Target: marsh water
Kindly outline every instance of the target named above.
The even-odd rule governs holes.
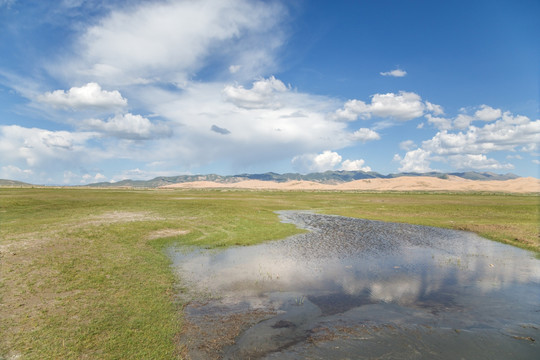
[[[532,253],[485,239],[471,233],[420,226],[372,221],[302,212],[283,211],[279,213],[282,221],[294,224],[310,232],[256,246],[231,248],[221,251],[177,248],[169,251],[183,287],[179,294],[188,304],[184,309],[184,333],[181,340],[186,357],[194,359],[364,359],[540,359],[540,262]]]

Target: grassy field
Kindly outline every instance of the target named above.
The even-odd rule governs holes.
[[[472,194],[366,193],[299,192],[121,190],[30,188],[0,188],[0,359],[172,359],[180,357],[174,341],[182,326],[181,304],[175,301],[176,280],[170,270],[170,262],[162,249],[175,243],[196,245],[210,248],[252,244],[285,237],[299,231],[293,225],[280,223],[274,210],[295,209],[311,209],[325,213],[380,220],[418,224],[474,231],[483,236],[538,252],[540,248],[539,229],[539,196]]]

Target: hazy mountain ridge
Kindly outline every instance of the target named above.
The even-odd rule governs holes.
[[[504,174],[499,174],[488,172],[465,172],[443,173],[439,172],[419,173],[402,173],[383,175],[376,172],[352,171],[328,171],[324,172],[305,174],[293,173],[277,174],[279,173],[270,172],[259,174],[242,174],[226,176],[214,174],[202,175],[183,175],[168,177],[159,177],[149,180],[124,180],[112,183],[108,182],[93,183],[85,186],[98,187],[130,187],[153,188],[172,184],[199,181],[208,181],[222,183],[233,183],[245,180],[255,180],[281,182],[294,181],[309,181],[326,184],[336,184],[358,180],[366,179],[385,178],[395,178],[405,176],[411,177],[424,176],[435,177],[444,179],[450,176],[455,176],[471,180],[507,180],[519,178],[519,176],[510,173]]]
[[[32,186],[31,184],[19,181],[4,179],[0,179],[0,186],[17,186],[15,187],[24,186]]]

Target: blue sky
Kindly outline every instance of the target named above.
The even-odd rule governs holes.
[[[309,172],[331,170],[363,170],[384,173],[442,171],[488,171],[540,177],[539,70],[540,3],[536,1],[256,1],[241,0],[161,1],[90,1],[80,0],[46,1],[0,0],[0,177],[40,184],[81,184],[184,174],[280,172]]]

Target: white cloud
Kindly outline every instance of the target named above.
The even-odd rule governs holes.
[[[399,94],[390,93],[384,94],[376,94],[372,96],[370,109],[372,115],[380,117],[390,117],[401,121],[405,121],[420,117],[424,114],[425,105],[423,103],[420,96],[411,92],[400,91]]]
[[[245,76],[253,77],[274,66],[274,51],[283,43],[283,33],[278,26],[287,16],[285,7],[276,2],[256,2],[245,0],[201,0],[197,1],[175,1],[143,2],[137,6],[119,7],[96,24],[88,28],[79,39],[76,51],[80,56],[64,63],[49,66],[54,73],[96,79],[105,84],[146,84],[156,82],[168,82],[183,85],[195,73],[211,63],[214,67],[221,64],[223,72],[227,72],[230,64],[235,64]]]
[[[86,150],[85,145],[87,141],[96,135],[92,133],[74,133],[66,131],[51,131],[34,128],[26,128],[15,125],[9,126],[0,126],[0,153],[3,155],[1,161],[20,168],[26,167],[31,171],[38,169],[53,169],[63,165],[72,166],[80,164],[81,159],[85,159],[90,155]]]
[[[454,155],[449,157],[449,160],[454,168],[462,170],[470,169],[477,170],[490,170],[511,169],[515,167],[510,164],[501,164],[496,160],[487,158],[487,156],[482,154],[466,154],[462,155]]]
[[[413,150],[406,153],[403,159],[400,160],[401,166],[398,171],[405,172],[412,172],[423,173],[428,172],[433,170],[430,167],[430,152],[419,148],[420,149]]]
[[[361,159],[355,160],[351,160],[347,159],[342,162],[342,156],[335,152],[327,150],[319,154],[306,154],[294,157],[292,161],[293,168],[302,173],[313,172],[322,172],[330,170],[335,170],[337,169],[349,171],[371,171],[370,167],[365,165],[365,160]]]
[[[401,149],[409,151],[409,150],[416,149],[417,147],[417,146],[413,140],[405,140],[400,143],[399,146]]]
[[[496,109],[492,108],[489,106],[485,105],[481,105],[479,110],[474,113],[475,120],[479,120],[488,122],[493,121],[498,119],[502,117],[502,112],[500,109]]]
[[[353,140],[358,141],[365,142],[375,140],[380,140],[380,135],[376,132],[370,129],[366,128],[361,128],[357,130],[352,134],[352,136]]]
[[[513,116],[509,111],[499,116],[500,112],[483,105],[479,111],[487,110],[479,115],[483,120],[501,118],[494,122],[488,123],[481,127],[474,126],[469,124],[465,131],[451,132],[447,129],[440,131],[430,139],[423,142],[421,148],[407,152],[401,162],[401,171],[419,171],[423,169],[429,169],[430,162],[435,161],[447,162],[456,169],[474,169],[483,170],[512,169],[513,165],[509,163],[501,163],[495,159],[488,158],[487,154],[492,152],[509,151],[514,152],[518,151],[533,152],[540,140],[540,120],[533,121],[523,116]],[[477,118],[464,114],[459,114],[454,123],[459,119],[463,119],[463,125]],[[517,154],[511,158],[517,158],[521,155]]]
[[[267,79],[261,79],[254,82],[251,89],[246,89],[242,86],[226,86],[223,91],[224,98],[239,107],[250,109],[273,108],[278,108],[282,106],[278,99],[278,94],[288,91],[288,88],[279,80],[272,76]]]
[[[342,157],[338,153],[327,150],[320,154],[306,154],[294,157],[292,160],[292,164],[294,168],[301,172],[321,172],[329,170],[333,170],[342,162]]]
[[[363,171],[368,172],[372,170],[369,166],[365,166],[365,160],[361,159],[357,159],[359,160],[346,160],[342,162],[341,166],[341,170],[352,171]]]
[[[474,121],[478,121],[491,122],[502,118],[507,123],[513,123],[526,122],[530,120],[522,116],[518,116],[514,117],[507,111],[504,115],[500,109],[495,109],[489,106],[485,105],[481,105],[477,111],[473,115],[469,115],[466,113],[467,109],[461,108],[462,113],[455,117],[453,121],[453,128],[458,129],[467,129]],[[452,128],[445,125],[444,127],[439,127],[440,130],[448,130]]]
[[[393,69],[395,70],[384,72],[380,72],[380,75],[384,76],[399,77],[404,77],[407,73],[406,71],[399,69]]]
[[[422,147],[436,154],[443,155],[466,154],[483,154],[494,151],[513,151],[519,146],[526,146],[530,144],[536,144],[540,142],[540,120],[530,121],[519,125],[508,123],[504,120],[500,120],[494,123],[487,124],[483,127],[470,126],[466,132],[452,133],[445,130],[437,133],[432,139],[423,142]]]
[[[347,101],[342,109],[338,109],[333,115],[334,120],[354,121],[359,118],[366,119],[373,117],[388,118],[400,121],[406,121],[423,116],[426,109],[430,111],[422,100],[419,95],[411,92],[400,91],[398,94],[393,93],[379,94],[375,94],[371,96],[371,103],[367,104],[360,100],[351,100]],[[430,103],[429,108],[438,113],[443,110],[439,106]]]
[[[448,130],[452,129],[452,120],[450,119],[439,117],[433,116],[430,114],[426,114],[425,116],[429,124],[433,125],[435,127],[440,130]]]
[[[335,113],[334,118],[337,120],[353,121],[357,120],[359,116],[364,119],[370,118],[370,110],[368,105],[364,102],[360,100],[348,100],[344,105],[343,109],[338,109]]]
[[[444,113],[442,106],[434,104],[428,101],[425,101],[426,109],[427,111],[431,112],[435,115],[443,115]]]
[[[453,122],[454,128],[459,129],[464,129],[468,128],[474,119],[473,117],[465,114],[459,114],[454,120]]]
[[[540,165],[540,160],[534,159],[533,158],[532,162],[537,165]]]
[[[99,84],[95,83],[89,83],[81,87],[71,87],[68,91],[58,90],[51,92],[47,92],[37,98],[39,101],[57,108],[72,109],[97,108],[112,109],[127,106],[127,100],[123,98],[119,91],[110,91],[102,90]]]
[[[85,184],[97,182],[102,182],[107,180],[106,176],[98,172],[99,173],[93,174],[95,175],[88,174],[88,173],[81,176],[80,182],[81,184]]]
[[[502,116],[502,120],[507,124],[523,125],[529,123],[530,121],[531,120],[527,117],[522,115],[514,115],[508,111],[505,111]]]
[[[521,151],[526,152],[528,152],[534,155],[533,152],[534,152],[539,149],[539,144],[537,143],[531,143],[524,145],[521,149]]]
[[[157,125],[141,115],[134,115],[130,113],[125,114],[119,114],[105,121],[98,119],[88,119],[83,121],[78,125],[85,130],[91,130],[103,133],[107,135],[125,139],[140,140],[169,136],[171,133],[170,129],[166,126],[161,124]]]

